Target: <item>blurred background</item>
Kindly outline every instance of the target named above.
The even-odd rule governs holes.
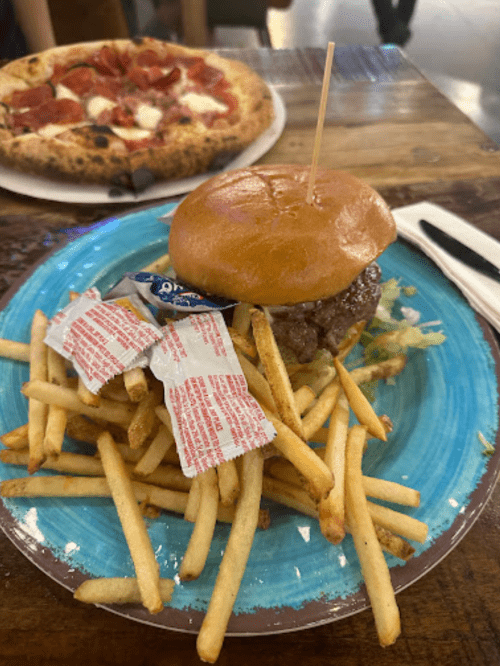
[[[415,65],[448,97],[492,138],[500,144],[500,0],[417,0],[410,23],[411,38],[402,46]],[[272,48],[284,48],[310,46],[325,47],[330,40],[340,44],[379,44],[381,40],[375,14],[371,0],[292,0],[289,8],[281,9],[270,7],[267,12],[267,25]],[[214,44],[222,46],[260,46],[256,29],[248,28],[218,27],[214,32]],[[139,31],[155,29],[155,16],[152,0],[135,0]]]

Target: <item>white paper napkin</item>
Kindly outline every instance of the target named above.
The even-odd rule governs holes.
[[[500,243],[490,236],[474,227],[461,218],[437,205],[427,202],[420,203],[398,208],[392,211],[397,225],[398,233],[407,240],[416,245],[432,259],[449,279],[455,283],[467,299],[472,308],[484,316],[495,329],[500,332],[500,283],[480,273],[454,258],[425,235],[419,224],[419,220],[424,219],[451,235],[495,264],[500,267]]]

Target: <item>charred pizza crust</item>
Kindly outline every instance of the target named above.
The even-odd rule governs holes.
[[[20,171],[58,179],[106,184],[125,181],[137,169],[147,169],[158,179],[176,179],[190,176],[216,168],[246,147],[270,125],[274,116],[272,100],[269,88],[257,74],[243,63],[226,59],[209,52],[145,38],[136,41],[122,40],[96,42],[59,47],[11,62],[0,70],[0,161]],[[78,95],[82,82],[93,80],[106,85],[106,67],[112,58],[120,62],[120,71],[109,77],[114,92],[98,94],[102,113],[89,116],[89,95]],[[43,122],[52,107],[61,107],[62,121],[46,122],[37,128],[40,119],[31,120],[37,109],[11,107],[15,95],[31,89],[49,102],[38,106]],[[162,77],[171,77],[172,66],[157,68],[158,57],[161,62],[173,62],[179,80],[162,90],[158,88],[149,91],[143,81],[144,75]],[[129,115],[110,122],[101,122],[114,104],[124,109]],[[129,117],[141,104],[145,111],[146,130]],[[80,84],[68,92],[64,82],[79,78]],[[21,127],[23,113],[35,126]],[[190,79],[192,66],[197,73]]]

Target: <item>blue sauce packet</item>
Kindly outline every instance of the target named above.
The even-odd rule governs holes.
[[[125,274],[121,281],[106,294],[106,299],[137,293],[147,302],[161,310],[171,310],[179,312],[199,312],[218,311],[233,307],[238,302],[220,297],[210,297],[196,292],[172,278],[166,276],[148,272],[129,272]]]

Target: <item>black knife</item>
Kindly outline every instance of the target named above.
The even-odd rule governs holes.
[[[500,282],[500,269],[478,253],[448,234],[427,221],[422,219],[419,223],[421,228],[426,234],[432,240],[451,255],[470,267],[495,280]]]

